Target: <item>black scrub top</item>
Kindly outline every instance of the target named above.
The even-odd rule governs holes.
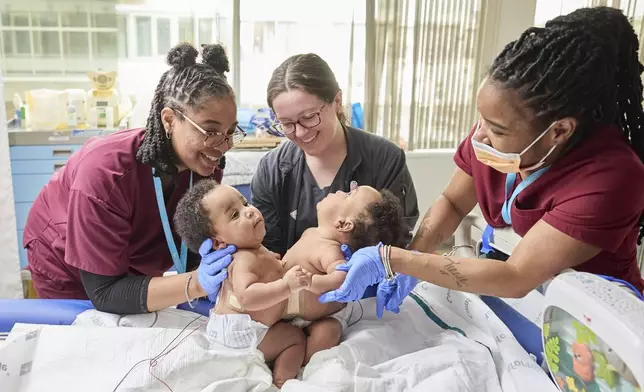
[[[332,184],[324,189],[319,189],[306,163],[303,151],[289,140],[264,156],[261,160],[251,182],[251,203],[263,213],[266,229],[266,234],[263,243],[269,250],[283,255],[300,237],[304,230],[317,226],[317,202],[330,193],[340,190],[348,192],[353,181],[360,185],[368,185],[378,190],[387,189],[399,198],[404,214],[404,220],[409,232],[407,240],[411,241],[411,233],[418,219],[418,207],[415,189],[407,166],[405,153],[401,148],[385,138],[352,127],[344,127],[347,144],[347,155]]]
[[[303,170],[302,182],[299,195],[294,195],[299,198],[296,212],[292,212],[291,216],[295,221],[295,238],[299,239],[305,230],[312,227],[317,227],[318,223],[317,216],[317,204],[331,192],[335,192],[339,190],[347,192],[351,189],[345,189],[344,185],[347,181],[347,160],[345,159],[331,185],[323,188],[319,188],[315,179],[307,164],[305,164]]]

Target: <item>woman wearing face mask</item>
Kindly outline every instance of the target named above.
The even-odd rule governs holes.
[[[274,70],[267,89],[267,100],[278,121],[274,126],[288,138],[289,142],[272,151],[262,159],[252,181],[251,190],[252,204],[260,210],[265,218],[266,230],[264,245],[272,251],[283,254],[297,241],[306,229],[317,226],[316,204],[328,194],[339,190],[349,192],[352,185],[368,185],[378,189],[388,189],[398,196],[405,214],[408,240],[418,218],[418,210],[415,189],[406,164],[406,157],[403,150],[386,139],[348,126],[342,110],[342,93],[332,71],[326,62],[315,54],[301,54],[290,57]]]
[[[496,59],[477,93],[477,102],[480,120],[458,149],[454,159],[458,167],[450,183],[425,217],[410,247],[423,253],[379,246],[359,250],[343,269],[349,271],[344,285],[338,290],[323,294],[322,302],[355,300],[362,288],[387,278],[391,273],[404,273],[450,289],[501,297],[522,297],[566,268],[620,278],[641,291],[644,286],[636,261],[636,246],[642,235],[640,218],[644,209],[644,113],[642,109],[641,65],[638,61],[638,39],[627,19],[620,10],[604,7],[579,10],[548,22],[544,28],[529,28],[517,41],[510,43]],[[478,202],[487,223],[494,227],[511,226],[522,238],[506,262],[491,260],[438,256],[430,253],[454,233],[458,225]],[[394,292],[387,300],[386,309],[396,309],[410,290],[404,288]]]
[[[27,219],[24,236],[34,287],[40,298],[90,299],[97,309],[113,313],[139,313],[157,310],[217,292],[219,284],[225,277],[214,265],[230,263],[232,248],[209,254],[200,261],[196,254],[189,257],[186,249],[172,229],[171,222],[178,202],[189,187],[205,176],[221,181],[224,155],[245,134],[237,126],[235,96],[224,75],[229,70],[227,56],[220,45],[204,45],[201,64],[196,62],[198,51],[189,44],[181,44],[169,51],[167,61],[171,68],[163,74],[158,84],[145,128],[118,132],[102,138],[88,141],[80,150],[71,156],[65,166],[55,173],[34,202]],[[161,277],[174,263],[179,275]]]

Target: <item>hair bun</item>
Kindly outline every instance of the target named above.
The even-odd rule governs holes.
[[[621,9],[604,6],[599,7],[581,8],[568,14],[559,16],[545,23],[545,28],[565,28],[576,29],[593,34],[595,37],[609,41],[620,42],[622,33],[633,29],[633,28],[628,18]]]
[[[230,72],[229,61],[224,48],[221,44],[203,44],[202,47],[202,63],[211,67],[216,71],[223,76],[224,72]]]
[[[171,49],[167,54],[166,60],[167,64],[175,68],[181,69],[192,65],[196,64],[196,60],[199,53],[195,47],[188,43],[180,43]]]

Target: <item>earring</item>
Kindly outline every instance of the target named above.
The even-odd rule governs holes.
[[[165,135],[168,140],[172,139],[171,138],[171,133],[167,130],[165,130]]]

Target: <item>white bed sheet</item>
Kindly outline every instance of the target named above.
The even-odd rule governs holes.
[[[557,390],[547,376],[514,339],[508,329],[477,296],[453,292],[422,282],[405,302],[399,315],[386,314],[383,322],[375,317],[373,298],[361,301],[363,312],[361,320],[348,329],[340,346],[316,354],[297,380],[291,380],[284,385],[282,391],[425,391],[429,390],[458,391],[548,392]],[[142,360],[159,354],[179,333],[180,329],[162,328],[159,322],[153,328],[98,328],[94,326],[41,326],[17,325],[0,352],[0,367],[6,366],[6,371],[0,373],[0,389],[19,392],[49,390],[83,391],[88,390],[112,391],[133,365]],[[150,367],[148,362],[142,363],[131,372],[117,391],[274,391],[269,370],[258,352],[224,349],[208,340],[201,327],[182,341],[174,350]],[[186,322],[180,316],[160,319]],[[137,321],[129,315],[131,325],[137,325]],[[171,389],[163,385],[159,380],[163,380]]]

